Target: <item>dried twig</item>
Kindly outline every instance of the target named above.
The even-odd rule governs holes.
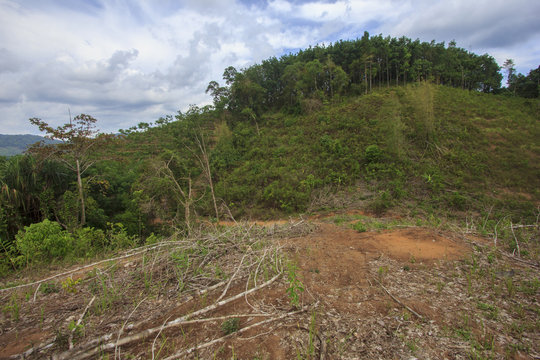
[[[94,301],[96,297],[94,295],[87,305],[79,318],[76,324],[71,331],[69,335],[69,340],[68,338],[69,345],[69,349],[72,349],[73,347],[73,336],[75,331],[81,323],[85,315],[90,307]]]
[[[384,287],[380,281],[375,278],[372,279],[377,282],[384,291],[395,301],[404,307],[410,312],[416,316],[421,320],[423,320],[423,317],[408,306],[395,297]]]
[[[143,331],[103,345],[95,347],[84,345],[79,348],[73,349],[58,355],[55,359],[59,360],[70,359],[76,360],[88,358],[100,352],[111,350],[115,348],[132,342],[141,340],[159,331],[169,328],[185,324],[188,319],[207,313],[221,306],[245,296],[245,292],[243,292],[234,296],[213,304],[190,314],[183,316],[168,322],[164,325],[157,327],[147,329]],[[254,292],[268,286],[277,280],[282,275],[279,273],[266,282],[249,290],[248,293]],[[112,334],[107,334],[98,339],[93,340],[92,343],[101,343],[109,340],[112,338]]]
[[[100,264],[132,257],[143,253],[163,246],[167,246],[172,244],[179,243],[175,241],[176,242],[164,242],[154,245],[149,248],[147,246],[141,247],[145,249],[139,251],[133,252],[128,253],[121,256],[106,259],[99,261],[74,269],[43,279],[30,283],[20,285],[8,288],[0,289],[0,293],[25,287],[36,285],[59,277],[63,277],[80,271],[86,269],[100,265]]]
[[[307,310],[307,306],[299,310],[283,314],[279,316],[269,319],[262,321],[256,323],[241,329],[236,332],[224,336],[220,338],[215,339],[206,343],[190,348],[186,350],[182,350],[164,359],[165,360],[169,360],[178,359],[186,355],[191,353],[196,350],[202,349],[223,341],[235,335],[240,334],[247,331],[259,326],[269,323],[303,312]]]
[[[117,343],[120,338],[127,323],[131,317],[137,309],[146,299],[146,297],[142,299],[131,312],[128,316],[128,318],[124,321],[123,325],[119,331],[117,337]],[[120,358],[120,351],[118,347],[115,347],[115,360],[117,356],[117,351],[118,353],[118,358]]]

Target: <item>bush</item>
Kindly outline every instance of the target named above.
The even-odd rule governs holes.
[[[103,249],[107,245],[107,241],[104,233],[102,230],[89,227],[77,229],[73,235],[74,238],[73,243],[73,255],[76,257],[90,257],[94,255],[96,249]]]
[[[43,222],[30,225],[16,235],[16,246],[18,250],[22,255],[26,264],[55,259],[60,259],[64,257],[71,251],[72,247],[73,239],[69,233],[63,230],[59,224],[45,219]]]
[[[369,207],[373,212],[377,214],[381,214],[393,206],[392,196],[388,190],[384,190],[386,191],[380,191],[378,195],[372,201],[369,205]]]
[[[370,145],[365,149],[365,152],[364,156],[367,163],[376,163],[380,162],[383,158],[383,151],[376,145]]]
[[[109,240],[110,246],[114,249],[121,249],[131,247],[136,245],[136,236],[129,236],[123,224],[119,223],[108,223],[109,228],[107,232],[107,236]]]
[[[366,232],[367,230],[366,226],[360,221],[355,223],[352,226],[352,228],[358,232]]]

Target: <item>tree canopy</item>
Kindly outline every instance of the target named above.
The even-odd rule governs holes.
[[[256,116],[267,110],[284,108],[299,109],[305,101],[315,99],[319,101],[331,100],[336,96],[350,93],[355,94],[367,93],[376,87],[405,84],[422,80],[428,80],[434,83],[489,93],[500,89],[502,77],[499,66],[489,54],[478,55],[458,47],[452,40],[446,47],[444,43],[414,41],[406,37],[396,38],[377,36],[371,36],[366,31],[360,39],[336,42],[327,46],[319,45],[277,58],[271,58],[241,70],[228,66],[223,75],[226,85],[221,87],[217,81],[212,81],[206,90],[212,94],[216,109],[227,107],[230,111],[241,112],[247,108],[252,110]]]

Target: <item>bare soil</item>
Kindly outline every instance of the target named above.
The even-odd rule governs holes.
[[[19,358],[26,351],[26,358],[77,358],[90,341],[101,338],[102,349],[86,358],[163,359],[181,358],[220,359],[436,359],[538,358],[540,351],[539,271],[536,265],[520,262],[502,254],[486,239],[420,227],[400,227],[389,230],[358,232],[350,228],[349,223],[338,226],[321,217],[307,221],[256,222],[271,243],[271,248],[283,252],[283,273],[278,280],[251,293],[186,320],[198,320],[171,326],[120,346],[106,348],[106,344],[156,328],[241,293],[268,280],[273,274],[263,275],[263,259],[244,274],[233,275],[238,267],[246,264],[241,252],[223,251],[225,283],[234,278],[223,298],[224,285],[208,291],[180,291],[178,283],[166,281],[167,264],[153,264],[151,282],[141,278],[141,269],[149,269],[148,260],[140,256],[95,268],[77,276],[82,281],[73,286],[72,292],[62,289],[58,278],[58,292],[45,293],[33,287],[0,293],[3,311],[0,316],[0,359]],[[93,295],[98,293],[94,304],[84,313]],[[73,334],[73,349],[69,349],[69,334]],[[236,332],[226,335],[226,324]],[[291,292],[298,296],[298,303],[291,300]],[[270,250],[265,250],[263,258],[269,258]],[[95,291],[95,286],[111,290]],[[222,223],[228,226],[242,226],[234,223]],[[82,317],[81,326],[73,326]],[[102,337],[112,333],[112,340]],[[239,319],[236,326],[231,318]]]

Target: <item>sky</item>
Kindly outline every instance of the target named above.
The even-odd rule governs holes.
[[[0,134],[39,134],[39,130],[30,124],[28,118],[39,117],[54,127],[69,122],[69,114],[90,114],[98,120],[97,125],[102,132],[116,132],[144,122],[150,123],[164,116],[187,110],[190,104],[202,105],[211,104],[211,98],[205,92],[208,83],[214,79],[221,83],[224,69],[231,65],[239,69],[313,45],[360,38],[366,30],[371,34],[449,43],[453,39],[458,46],[479,54],[489,53],[501,66],[508,57],[514,60],[517,71],[525,74],[540,64],[540,0],[532,0],[233,0],[0,0]]]

